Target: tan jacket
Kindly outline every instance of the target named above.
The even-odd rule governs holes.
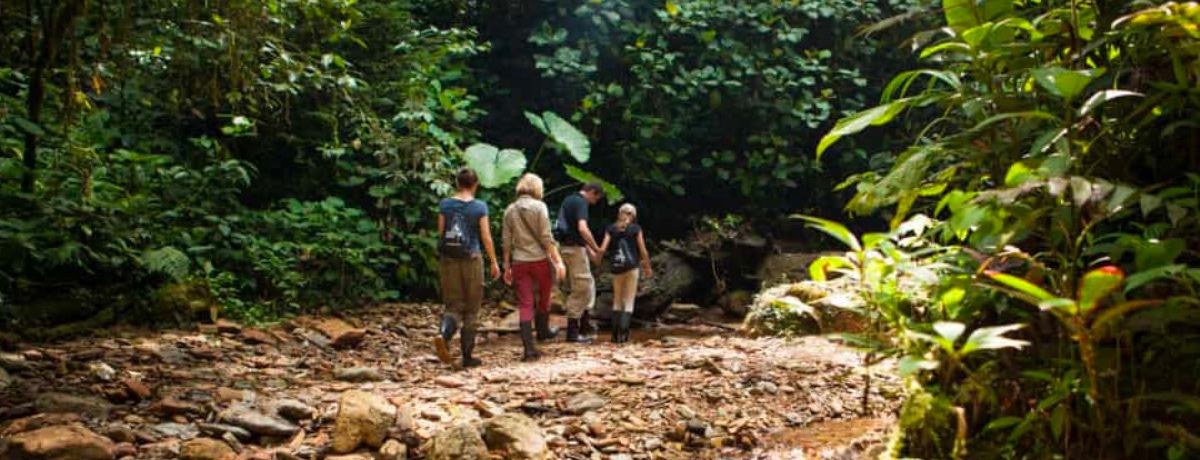
[[[513,262],[534,262],[544,260],[550,256],[545,249],[556,244],[552,234],[547,206],[541,201],[526,195],[520,195],[518,199],[507,207],[504,213],[502,227],[502,244],[510,250]]]

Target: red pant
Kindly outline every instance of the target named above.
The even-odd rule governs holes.
[[[548,259],[539,261],[533,262],[515,262],[512,266],[514,282],[517,293],[519,308],[519,317],[521,322],[533,321],[535,304],[540,313],[549,313],[552,288],[552,280],[551,265]],[[535,284],[537,288],[537,299],[535,299],[534,288]]]

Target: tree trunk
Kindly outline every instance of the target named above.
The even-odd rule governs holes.
[[[75,19],[81,12],[86,0],[69,0],[51,18],[43,18],[42,26],[43,30],[40,49],[36,53],[31,49],[31,56],[35,56],[30,85],[27,92],[26,105],[28,119],[35,127],[40,125],[40,116],[45,97],[46,73],[53,64],[58,50],[70,31]],[[22,191],[32,194],[36,182],[37,168],[37,151],[40,135],[30,129],[25,136],[23,161],[25,166],[22,182]],[[32,39],[29,46],[34,47]]]

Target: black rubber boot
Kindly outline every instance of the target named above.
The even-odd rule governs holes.
[[[551,328],[549,325],[550,313],[548,312],[543,313],[539,312],[535,314],[536,333],[538,341],[547,341],[552,340],[557,336],[558,330],[557,328]]]
[[[568,319],[567,338],[567,342],[576,343],[590,343],[592,339],[580,333],[580,319]]]
[[[458,330],[458,326],[454,318],[448,315],[443,315],[442,322],[439,331],[439,335],[434,338],[435,353],[440,361],[446,364],[452,364],[452,358],[449,351],[448,344]]]
[[[524,352],[522,361],[527,362],[535,361],[541,357],[540,353],[536,348],[534,337],[533,327],[531,323],[527,321],[519,323],[521,337],[524,348]]]
[[[461,335],[462,357],[462,364],[463,368],[479,367],[482,363],[481,360],[472,357],[475,341],[476,330],[464,328]]]
[[[610,322],[611,326],[612,335],[611,340],[612,343],[621,343],[620,315],[622,315],[622,313],[618,311],[614,310],[613,315]]]
[[[620,335],[621,333],[620,342],[623,343],[627,343],[630,339],[630,332],[632,316],[632,312],[622,312],[620,318]]]
[[[596,331],[596,329],[592,323],[591,318],[590,311],[585,309],[582,313],[580,319],[580,334],[583,336],[589,336],[593,335]]]

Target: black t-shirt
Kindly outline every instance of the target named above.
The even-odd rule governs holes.
[[[556,225],[560,227],[562,235],[562,239],[561,244],[571,246],[584,246],[586,244],[578,229],[578,220],[588,220],[588,203],[584,197],[578,193],[574,193],[563,200],[560,208]]]
[[[623,272],[640,266],[640,253],[637,241],[638,236],[641,231],[640,227],[636,224],[630,223],[623,231],[619,229],[617,225],[613,224],[606,228],[606,232],[610,239],[608,252],[610,253],[612,258],[624,257],[630,259],[629,261],[624,263],[623,266],[628,267],[617,272]]]

